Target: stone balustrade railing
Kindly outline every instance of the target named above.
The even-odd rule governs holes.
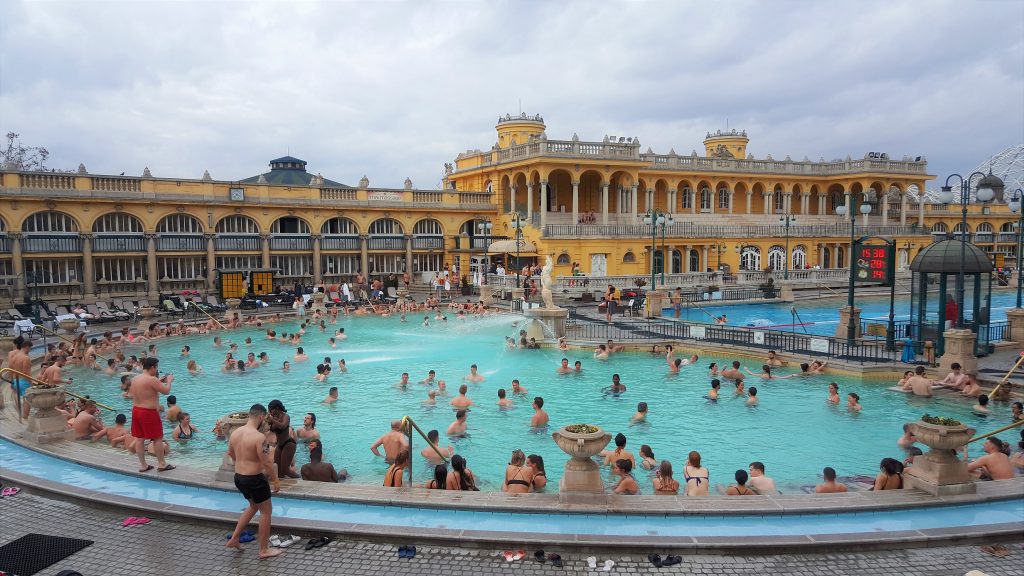
[[[777,225],[753,226],[722,226],[706,224],[679,223],[666,226],[665,235],[671,238],[781,238],[787,235],[786,227]],[[582,237],[613,238],[651,238],[652,232],[650,225],[604,225],[546,225],[543,230],[543,238],[578,238]],[[798,225],[789,227],[788,237],[849,237],[851,227],[847,224],[838,223],[831,225]],[[930,236],[930,230],[912,225],[879,225],[877,226],[856,226],[856,235],[899,236]],[[657,236],[662,236],[662,231],[659,227]]]

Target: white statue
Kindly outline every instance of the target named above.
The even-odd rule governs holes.
[[[546,258],[546,262],[542,269],[541,273],[542,289],[541,294],[544,305],[544,308],[549,309],[555,308],[552,298],[552,293],[551,289],[553,284],[552,277],[553,263],[552,258],[549,254]]]

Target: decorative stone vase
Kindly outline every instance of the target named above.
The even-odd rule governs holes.
[[[220,435],[224,438],[225,442],[229,441],[231,433],[237,429],[246,425],[248,418],[248,412],[235,412],[222,417],[217,421],[217,425],[220,431]],[[233,480],[234,472],[234,462],[228,455],[226,446],[221,463],[216,474],[216,480],[225,482]]]
[[[324,303],[326,294],[322,292],[315,292],[312,297],[313,301],[313,305],[312,308],[313,312],[317,312],[326,313],[326,308]]]
[[[589,433],[577,433],[568,431],[567,427],[563,427],[552,434],[553,439],[561,450],[570,456],[570,459],[566,462],[563,477],[560,483],[560,492],[567,493],[580,493],[601,494],[605,491],[598,465],[591,459],[606,447],[612,436],[599,427],[595,427],[597,431]]]
[[[226,309],[224,318],[229,321],[233,319],[236,314],[241,320],[241,314],[240,310],[241,300],[237,298],[229,298],[225,300]]]
[[[144,319],[150,319],[156,316],[156,309],[152,307],[139,307],[137,310],[137,316]]]
[[[55,409],[65,401],[66,394],[64,386],[30,386],[23,396],[23,401],[28,402],[32,409],[24,432],[24,436],[39,443],[50,442],[67,438],[70,434],[67,425],[67,418]]]
[[[962,424],[955,426],[936,425],[919,421],[910,424],[910,430],[919,442],[929,447],[929,451],[922,456],[914,459],[913,466],[907,469],[905,476],[905,487],[921,489],[932,494],[941,496],[971,493],[976,491],[973,477],[967,472],[967,463],[957,457],[955,451],[966,444],[975,433],[975,429]]]
[[[80,327],[80,321],[77,319],[68,318],[60,321],[58,326],[65,331],[69,333],[73,333],[77,332]]]

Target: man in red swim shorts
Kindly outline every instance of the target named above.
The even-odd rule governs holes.
[[[135,447],[140,464],[139,472],[146,472],[154,468],[146,461],[146,440],[150,440],[159,465],[158,471],[169,471],[175,467],[166,463],[164,459],[168,447],[163,439],[163,424],[159,412],[159,396],[169,394],[173,375],[167,374],[158,378],[158,358],[148,357],[142,363],[143,373],[133,379],[129,388],[134,401],[131,422],[131,435],[136,438]]]

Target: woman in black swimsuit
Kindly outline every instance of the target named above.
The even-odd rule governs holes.
[[[390,466],[385,475],[383,486],[388,487],[400,487],[403,485],[402,480],[402,472],[409,465],[410,459],[410,453],[407,449],[401,451],[396,457],[394,463]]]
[[[533,470],[532,487],[534,492],[543,492],[547,482],[543,459],[540,455],[532,454],[527,457],[527,464]]]
[[[443,463],[434,466],[434,478],[425,483],[424,487],[428,489],[436,489],[445,490],[448,472],[447,464]]]
[[[288,477],[295,478],[299,477],[294,468],[294,458],[296,450],[296,443],[292,435],[290,424],[290,418],[281,400],[275,399],[268,404],[270,429],[276,436],[276,448],[274,452],[274,462],[278,465],[278,478]]]
[[[511,460],[506,469],[505,480],[502,490],[506,492],[519,493],[527,493],[531,491],[532,483],[534,474],[532,468],[526,466],[526,457],[523,451],[517,449],[512,452]]]
[[[746,483],[749,477],[748,472],[741,469],[736,471],[735,475],[736,485],[731,486],[727,489],[726,494],[728,496],[751,496],[756,494],[750,488],[746,487]]]

